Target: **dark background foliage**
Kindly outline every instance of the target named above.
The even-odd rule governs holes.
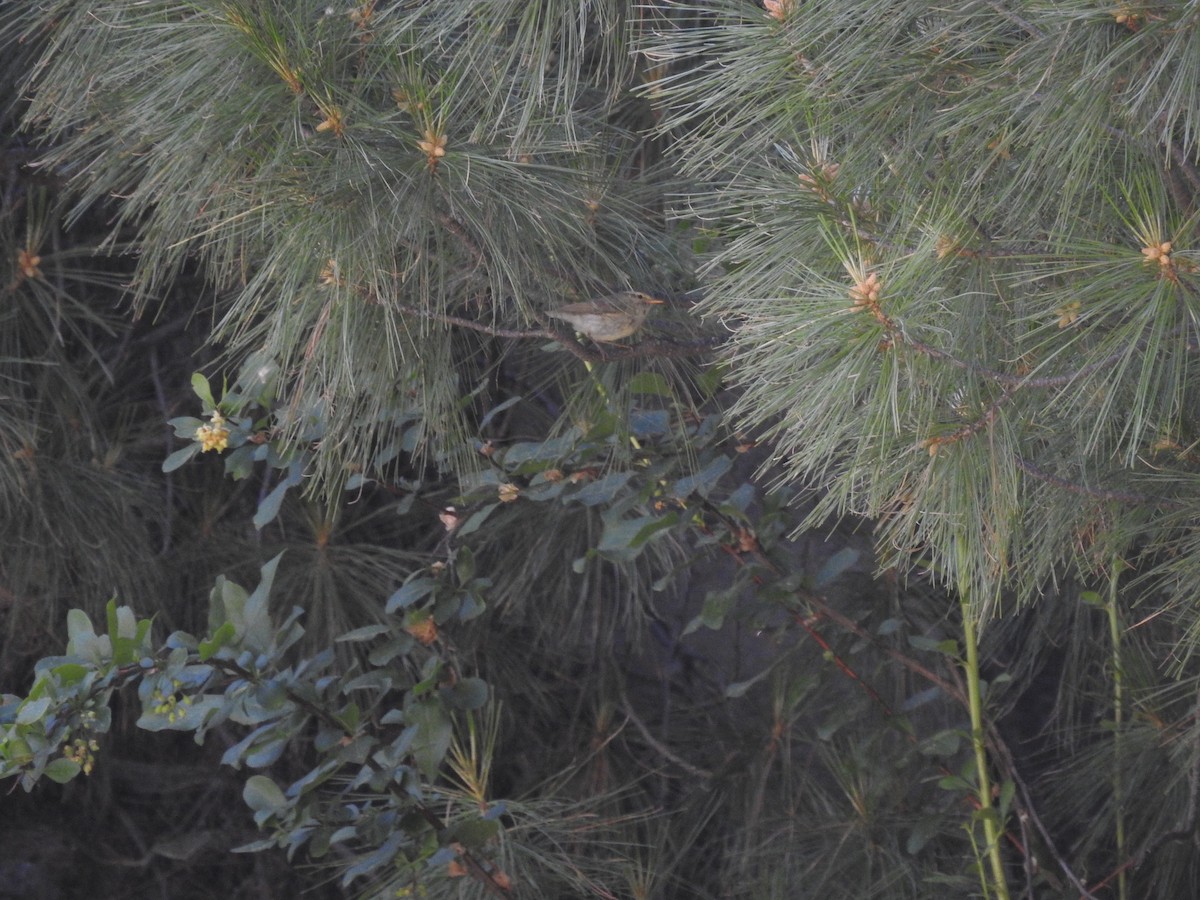
[[[305,609],[302,653],[334,646],[343,671],[367,663],[345,632],[390,620],[384,603],[409,577],[470,561],[485,609],[443,633],[445,656],[489,683],[491,700],[474,723],[488,798],[510,802],[495,857],[525,897],[967,897],[1008,885],[1013,896],[1182,897],[1196,893],[1200,749],[1195,658],[1196,335],[1196,13],[1180,2],[1114,11],[1098,3],[974,3],[939,12],[922,3],[354,3],[63,3],[0,5],[3,103],[0,223],[0,686],[22,694],[38,658],[62,652],[67,609],[101,619],[111,596],[154,618],[156,632],[204,632],[215,577],[248,583],[283,550],[272,603]],[[199,747],[186,735],[137,731],[134,698],[122,696],[89,778],[0,797],[0,897],[405,896],[385,865],[346,889],[335,873],[355,861],[349,849],[318,860],[226,852],[259,836],[241,798],[245,774],[217,764],[239,732],[222,725]],[[191,374],[205,372],[219,397],[262,370],[273,387],[257,436],[284,456],[234,470],[208,452],[166,472],[162,462],[188,445],[165,422],[204,414]],[[607,349],[558,329],[544,313],[558,305],[632,287],[668,300],[633,341]],[[1003,878],[989,874],[974,736],[994,780]],[[483,896],[480,884],[439,871],[411,895]],[[283,784],[307,771],[315,751],[299,740],[271,770]],[[973,736],[967,695],[981,674],[985,723]],[[435,789],[460,797],[470,779],[446,764]],[[965,660],[976,623],[981,663]]]

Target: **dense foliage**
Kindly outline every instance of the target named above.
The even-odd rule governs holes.
[[[51,830],[50,792],[62,790],[79,832],[107,835],[89,851],[93,891],[177,897],[307,888],[330,896],[717,897],[1185,897],[1200,887],[1200,683],[1196,506],[1200,490],[1199,20],[1192,3],[920,2],[449,0],[107,2],[0,3],[6,133],[0,202],[0,678],[0,771],[33,793],[0,841]],[[559,307],[630,290],[664,300],[629,337],[597,343],[552,315]],[[34,864],[0,866],[0,882],[71,891]],[[231,870],[219,850],[261,850]]]

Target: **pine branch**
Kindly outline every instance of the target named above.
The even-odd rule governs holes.
[[[1184,175],[1192,190],[1192,196],[1193,202],[1196,195],[1200,193],[1200,173],[1187,154],[1174,140],[1167,145],[1172,158],[1175,164]]]
[[[976,362],[961,359],[947,352],[905,335],[902,329],[898,329],[895,339],[931,358],[946,362],[954,367],[1002,384],[1018,387],[1044,388],[1065,386],[1079,379],[1111,366],[1126,354],[1125,350],[1116,351],[1108,356],[1090,363],[1076,370],[1058,375],[1033,377],[1005,372],[988,367]]]
[[[1157,497],[1138,493],[1092,487],[1068,480],[1050,473],[1024,457],[1018,456],[1014,458],[1020,469],[1042,481],[1076,494],[1103,500],[1142,505],[1157,505],[1172,508],[1181,508],[1187,504],[1164,497]]]
[[[982,415],[973,422],[969,423],[946,435],[929,438],[923,443],[932,456],[942,446],[961,441],[972,436],[990,426],[994,421],[1000,409],[1006,401],[1016,394],[1016,388],[1006,388],[996,400],[992,402]]]

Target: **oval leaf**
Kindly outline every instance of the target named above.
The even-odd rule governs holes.
[[[256,812],[273,811],[286,805],[287,801],[281,789],[268,777],[261,775],[255,775],[248,778],[243,790],[243,798],[247,805]]]

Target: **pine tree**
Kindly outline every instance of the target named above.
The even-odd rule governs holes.
[[[132,612],[109,612],[110,647],[73,613],[71,651],[143,686],[143,727],[204,731],[220,700],[199,669],[247,672],[241,643],[300,684],[304,660],[325,659],[340,680],[286,694],[297,726],[233,735],[227,761],[270,768],[246,781],[245,797],[272,843],[312,855],[363,896],[916,897],[1191,896],[1200,878],[1193,849],[1200,770],[1196,529],[1200,252],[1196,251],[1198,20],[1191,4],[824,2],[717,0],[687,3],[233,0],[58,3],[0,7],[0,42],[24,135],[6,149],[38,160],[6,174],[0,485],[11,552],[0,563],[14,661],[39,609],[55,632],[70,605],[101,619],[108,595],[201,639],[157,649]],[[69,703],[38,705],[37,688],[0,708],[0,772],[68,778],[102,763],[61,731]],[[640,294],[661,302],[615,342],[554,315],[562,307]],[[821,564],[798,559],[791,539],[838,526],[841,550]],[[727,643],[739,627],[755,634],[750,665],[701,655],[706,635]],[[877,581],[860,590],[851,526],[870,534]],[[264,563],[260,592],[219,581],[209,619],[197,602],[221,571],[248,582]],[[75,661],[37,670],[73,698]],[[394,761],[379,736],[398,723],[410,737]],[[115,315],[116,273],[127,274],[128,315]],[[46,567],[48,535],[65,565]]]

